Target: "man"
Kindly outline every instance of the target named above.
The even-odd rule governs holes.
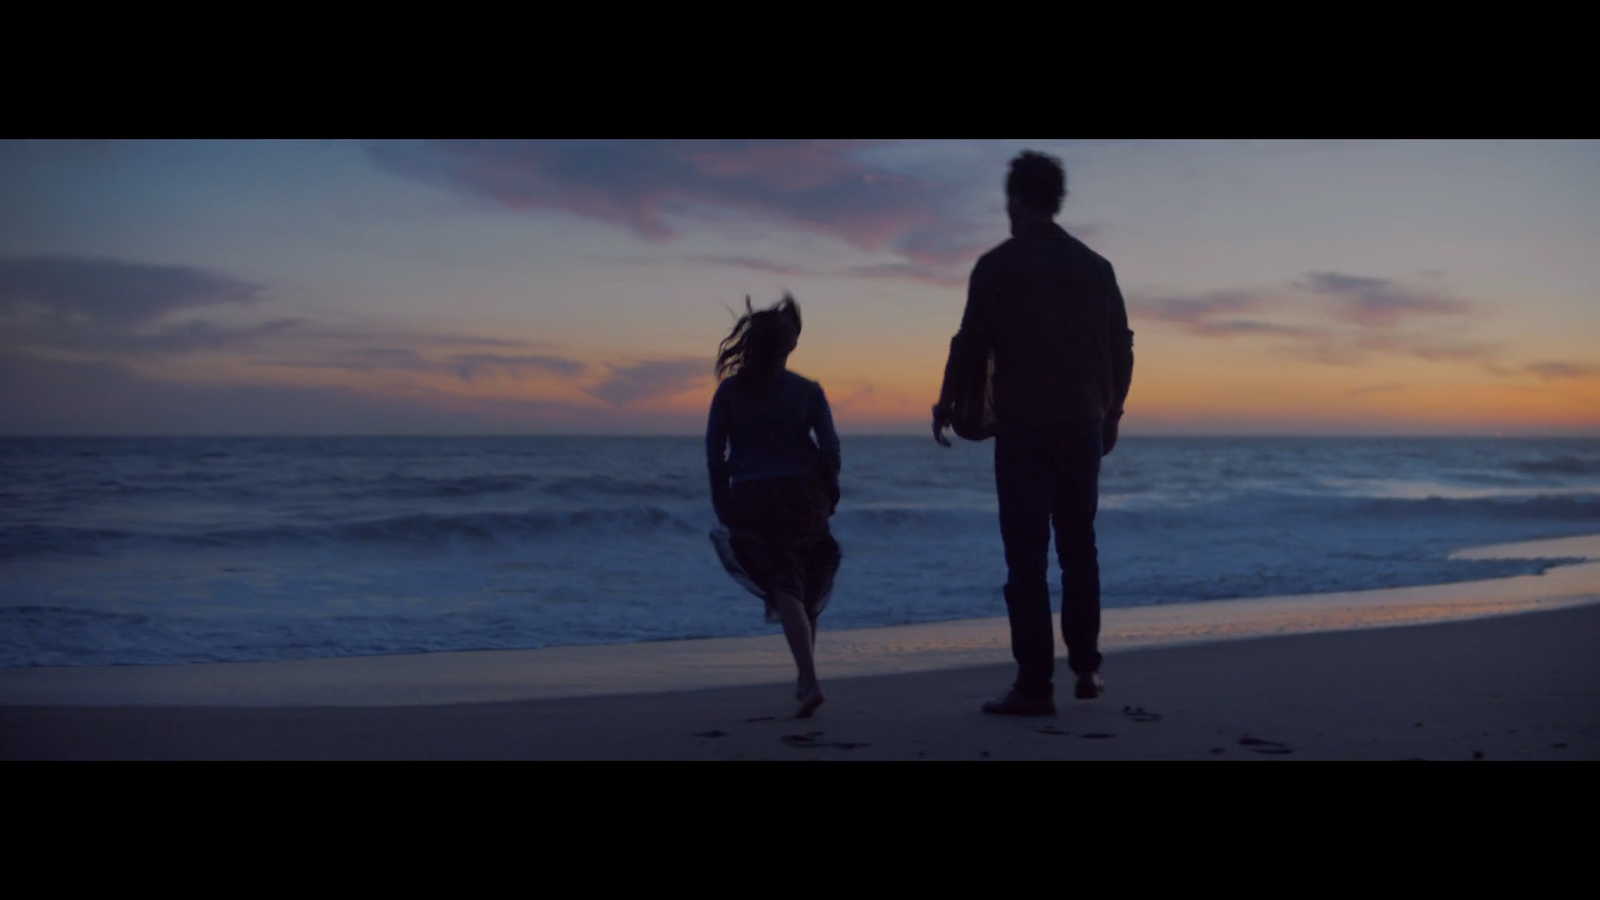
[[[1048,587],[1048,553],[1052,521],[1062,574],[1061,625],[1077,699],[1094,699],[1104,690],[1098,649],[1100,585],[1094,529],[1100,459],[1114,448],[1132,373],[1132,334],[1112,266],[1054,222],[1066,193],[1064,168],[1058,158],[1027,150],[1012,161],[1005,184],[1012,237],[979,259],[970,277],[968,299],[960,328],[952,343],[939,404],[933,410],[934,439],[948,447],[944,432],[972,407],[963,398],[985,396],[984,380],[991,377],[993,429],[959,428],[967,435],[995,435],[995,474],[1008,577],[1004,590],[1018,675],[1009,692],[982,707],[988,713],[1020,715],[1053,714],[1054,643]]]

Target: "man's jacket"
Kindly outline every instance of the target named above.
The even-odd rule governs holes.
[[[1133,334],[1111,264],[1053,222],[1021,232],[981,257],[973,268],[962,324],[952,342],[940,402],[956,407],[957,434],[980,439],[992,435],[996,426],[1007,429],[1060,419],[1101,420],[1120,413],[1131,383]],[[986,416],[982,414],[986,395],[992,407]]]

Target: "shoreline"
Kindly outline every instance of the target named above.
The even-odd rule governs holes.
[[[755,685],[616,696],[412,706],[235,707],[219,706],[0,706],[0,760],[436,760],[709,761],[870,760],[890,761],[1117,760],[1600,760],[1600,658],[1591,651],[1600,629],[1600,604],[1401,628],[1377,628],[1131,650],[1107,656],[1108,693],[1095,701],[1074,701],[1058,693],[1056,715],[1039,717],[984,716],[977,707],[1011,681],[1013,663],[825,681],[828,701],[811,720],[795,721],[789,685]]]
[[[70,707],[423,707],[668,693],[785,684],[793,680],[793,665],[780,634],[751,637],[556,647],[527,650],[488,650],[284,661],[133,666],[36,667],[0,670],[0,708]],[[1107,609],[1103,612],[1102,649],[1110,658],[1129,650],[1184,647],[1278,636],[1324,634],[1435,624],[1600,604],[1600,534],[1463,549],[1451,558],[1582,558],[1535,575],[1401,588]],[[821,633],[816,654],[826,683],[849,679],[921,674],[1011,663],[1007,619],[996,617]]]

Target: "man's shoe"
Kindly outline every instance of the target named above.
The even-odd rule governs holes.
[[[1095,699],[1105,692],[1105,684],[1098,671],[1077,677],[1073,696],[1077,699]]]
[[[1014,687],[1002,697],[984,702],[982,711],[990,714],[1028,716],[1054,715],[1057,711],[1052,698],[1029,698],[1019,694]]]

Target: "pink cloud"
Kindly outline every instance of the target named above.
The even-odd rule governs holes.
[[[1579,379],[1600,376],[1600,365],[1551,361],[1528,364],[1524,369],[1527,373],[1536,375],[1546,380],[1559,379]]]
[[[626,227],[645,240],[660,241],[675,237],[684,220],[750,219],[827,236],[867,252],[891,252],[924,266],[969,265],[991,240],[953,214],[965,186],[916,180],[858,159],[869,143],[845,141],[583,141],[442,142],[376,143],[367,148],[372,162],[389,172],[442,186],[510,209],[561,211]]]
[[[1458,314],[1471,308],[1465,300],[1413,293],[1386,280],[1325,273],[1312,273],[1285,289],[1215,291],[1204,295],[1135,299],[1130,305],[1134,322],[1156,322],[1174,325],[1189,335],[1212,338],[1262,336],[1282,339],[1279,349],[1297,358],[1332,365],[1356,365],[1374,353],[1409,356],[1432,362],[1477,363],[1495,374],[1512,374],[1495,364],[1502,350],[1495,345],[1463,339],[1436,331],[1416,332],[1396,328],[1411,316]],[[1317,314],[1331,321],[1325,324],[1291,324],[1275,318],[1290,312]],[[1318,296],[1317,302],[1307,307],[1302,290]]]
[[[1367,327],[1392,327],[1407,317],[1422,315],[1455,315],[1470,311],[1471,305],[1463,300],[1424,293],[1396,284],[1392,280],[1351,276],[1334,273],[1308,273],[1301,285],[1309,290],[1333,298],[1335,315],[1344,320]]]

